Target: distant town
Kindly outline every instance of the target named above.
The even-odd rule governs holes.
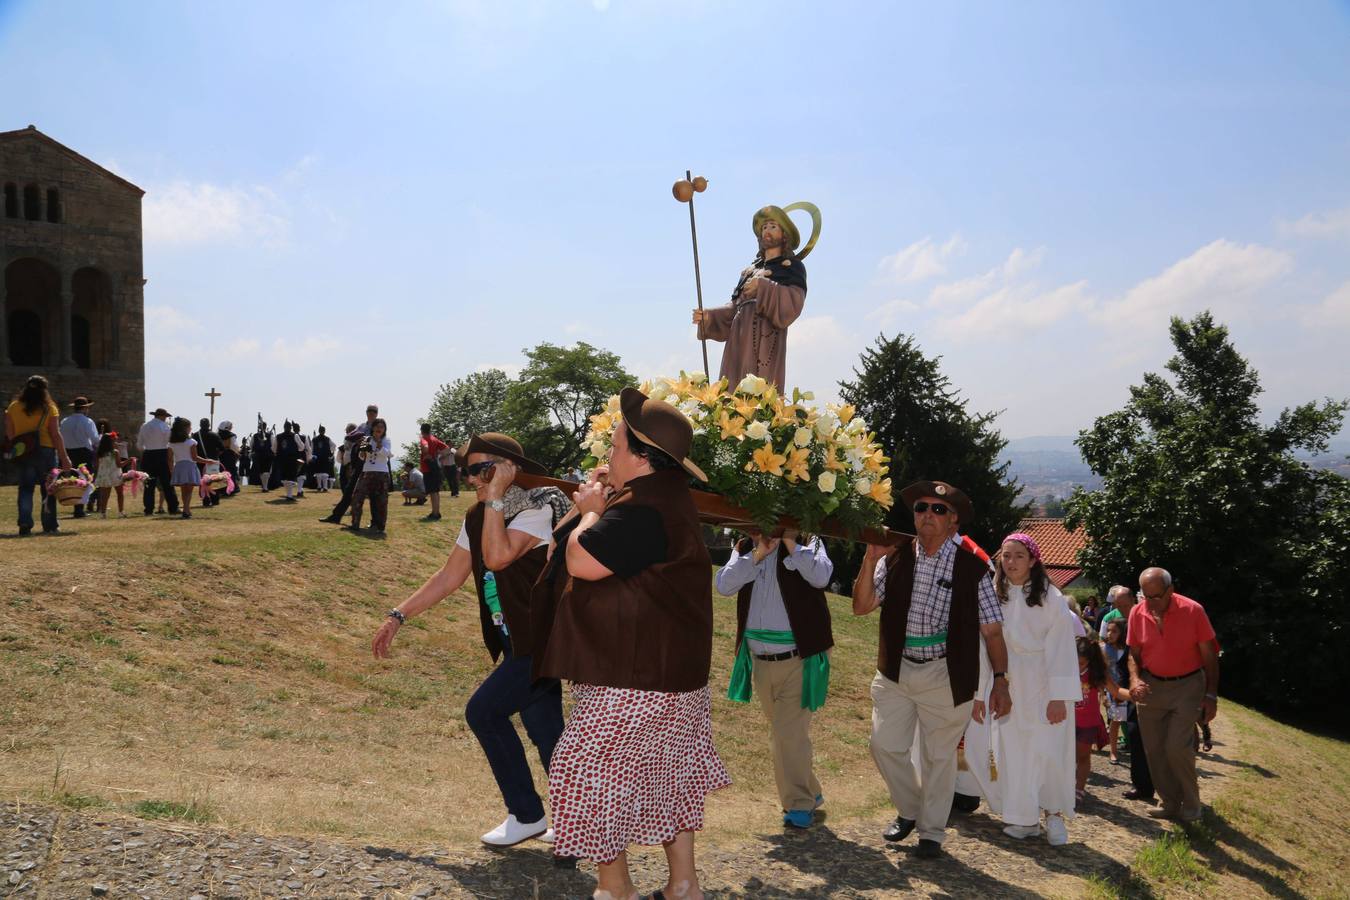
[[[1009,440],[1000,460],[1010,463],[1007,478],[1016,478],[1022,486],[1022,498],[1032,504],[1031,515],[1057,517],[1064,516],[1064,502],[1078,486],[1091,490],[1100,487],[1101,479],[1092,472],[1083,460],[1072,436],[1035,436]],[[1316,468],[1329,470],[1350,478],[1350,438],[1341,437],[1334,440],[1326,453],[1308,459],[1309,464]]]

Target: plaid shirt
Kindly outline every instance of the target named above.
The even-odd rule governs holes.
[[[957,534],[950,541],[944,542],[937,554],[929,557],[916,539],[913,594],[907,618],[906,631],[908,636],[927,637],[946,631],[950,620],[951,582],[957,553],[962,539]],[[978,585],[979,621],[982,625],[1002,622],[1003,615],[990,575],[985,574]],[[936,659],[946,655],[946,642],[930,646],[905,648],[904,655],[917,659]],[[874,574],[874,590],[879,602],[884,602],[887,558],[878,561]]]

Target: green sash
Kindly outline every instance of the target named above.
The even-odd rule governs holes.
[[[905,642],[905,647],[910,648],[921,648],[930,647],[942,644],[947,641],[947,632],[945,631],[929,636],[913,636],[906,633]]]
[[[752,639],[761,643],[783,645],[796,644],[792,631],[747,629],[736,654],[727,695],[730,700],[737,702],[749,702],[752,696],[752,671],[753,659],[747,643]],[[824,705],[828,691],[830,664],[827,652],[821,652],[808,657],[803,657],[802,694],[801,707],[815,712]]]

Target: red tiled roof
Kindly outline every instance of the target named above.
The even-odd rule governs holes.
[[[1052,583],[1057,587],[1063,589],[1082,574],[1082,569],[1078,568],[1064,567],[1052,567],[1046,566],[1046,572],[1047,576]]]
[[[1086,535],[1081,529],[1071,532],[1066,529],[1062,518],[1032,517],[1021,520],[1017,529],[1031,535],[1037,543],[1041,551],[1043,564],[1048,568],[1078,568],[1078,554],[1087,544]]]

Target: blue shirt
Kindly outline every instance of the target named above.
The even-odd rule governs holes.
[[[716,575],[717,590],[724,596],[734,595],[747,584],[753,583],[746,628],[758,630],[792,631],[777,578],[778,548],[758,563],[754,562],[753,547],[743,556],[734,547],[730,559]],[[833,571],[833,564],[826,553],[822,540],[813,536],[810,541],[787,554],[783,560],[785,569],[796,572],[812,587],[822,589],[828,584]],[[750,652],[764,655],[781,653],[794,649],[796,645],[766,644],[751,640]]]

